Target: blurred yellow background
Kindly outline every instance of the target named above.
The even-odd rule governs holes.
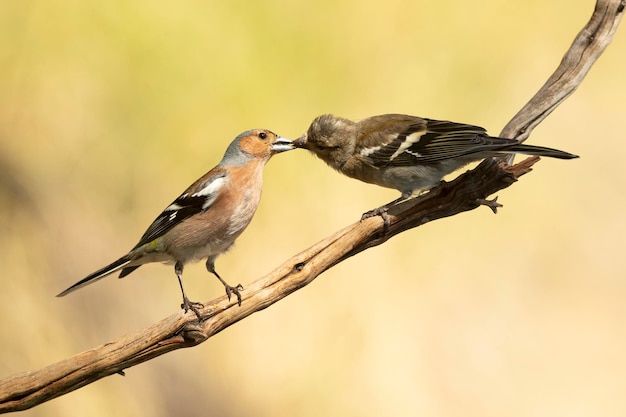
[[[130,250],[156,215],[195,179],[218,162],[229,142],[243,130],[262,127],[295,139],[317,114],[330,113],[356,119],[390,111],[478,124],[496,134],[546,80],[594,9],[591,0],[440,2],[376,1],[242,1],[220,2],[6,0],[0,3],[0,256],[4,286],[0,294],[0,377],[44,366],[143,327],[177,311],[181,295],[171,266],[147,265],[120,282],[113,276],[59,300],[54,294]],[[623,261],[626,230],[625,114],[626,28],[622,28],[576,93],[534,131],[529,142],[581,154],[579,161],[543,160],[518,184],[498,194],[504,208],[495,217],[487,207],[411,230],[332,269],[304,290],[230,328],[197,348],[174,352],[128,370],[126,377],[112,376],[21,414],[27,416],[304,416],[621,416],[626,415],[626,268]],[[255,219],[230,253],[218,259],[217,270],[231,283],[250,283],[296,253],[360,217],[361,213],[397,197],[397,193],[343,178],[302,150],[277,156],[266,167],[264,195]],[[223,295],[223,289],[201,263],[186,268],[186,289],[192,299],[202,301]]]

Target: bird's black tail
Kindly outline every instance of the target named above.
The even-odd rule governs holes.
[[[551,148],[539,146],[523,144],[516,144],[502,149],[506,151],[523,154],[541,156],[556,158],[561,159],[572,159],[577,158],[580,156],[563,151]]]
[[[123,257],[93,273],[76,283],[71,286],[57,295],[57,297],[61,297],[67,295],[67,294],[94,282],[95,282],[123,268],[128,265],[132,261],[126,256]],[[137,267],[132,267],[131,272],[136,268]]]

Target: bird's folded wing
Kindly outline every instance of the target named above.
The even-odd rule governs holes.
[[[426,163],[433,163],[447,159],[459,157],[485,151],[491,148],[495,150],[503,146],[509,145],[514,141],[507,139],[490,137],[482,127],[445,121],[426,120],[426,124],[402,126],[398,131],[392,132],[387,131],[384,138],[379,138],[379,142],[383,146],[370,148],[370,152],[363,150],[362,155],[368,157],[374,166],[380,167],[397,166],[408,166]]]
[[[178,224],[190,217],[194,215],[207,210],[215,201],[226,182],[226,173],[219,172],[199,180],[191,186],[162,212],[149,227],[141,238],[139,242],[135,247],[136,248],[148,243],[162,236]]]

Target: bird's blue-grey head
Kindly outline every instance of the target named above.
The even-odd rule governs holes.
[[[235,138],[228,147],[220,164],[223,165],[240,166],[244,165],[253,159],[264,159],[266,162],[272,155],[294,149],[291,140],[279,136],[271,131],[263,129],[254,129],[242,133]]]

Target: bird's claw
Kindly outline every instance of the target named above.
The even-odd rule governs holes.
[[[383,225],[383,230],[386,232],[390,224],[390,218],[388,213],[389,205],[385,205],[369,211],[364,213],[361,218],[361,221],[371,217],[380,216],[383,220],[384,224]]]
[[[189,300],[189,299],[185,297],[182,304],[181,303],[181,307],[184,311],[186,313],[190,310],[194,312],[196,315],[199,321],[203,320],[200,314],[199,309],[204,307],[203,303],[197,302],[193,302]]]
[[[384,218],[386,214],[387,216],[388,206],[386,205],[374,209],[366,212],[362,214],[361,221],[362,221],[368,218],[381,215],[380,216]]]
[[[244,287],[240,284],[234,287],[227,284],[225,284],[225,288],[228,299],[230,301],[232,293],[233,294],[235,294],[237,298],[237,302],[240,307],[242,302],[242,297],[240,291],[244,289]]]

